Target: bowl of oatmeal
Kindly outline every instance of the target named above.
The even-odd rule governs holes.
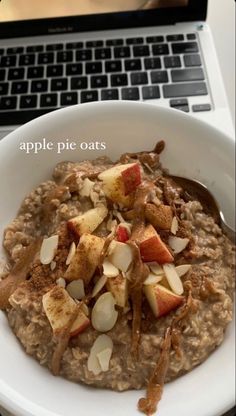
[[[169,173],[197,179],[207,185],[222,207],[228,221],[233,227],[234,207],[234,141],[213,128],[179,112],[137,103],[100,103],[72,107],[42,117],[18,129],[0,143],[1,176],[0,189],[2,197],[0,234],[2,239],[0,297],[1,314],[0,365],[1,373],[0,403],[17,415],[76,415],[79,409],[87,414],[154,414],[157,408],[167,416],[172,414],[212,416],[220,415],[233,405],[234,338],[232,321],[234,281],[233,276],[234,248],[211,217],[203,210],[200,202],[191,198],[169,177]],[[66,399],[57,400],[59,395]]]

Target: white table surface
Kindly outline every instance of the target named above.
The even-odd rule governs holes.
[[[223,77],[229,104],[233,121],[235,126],[235,0],[209,0],[208,14],[207,21],[210,26],[211,27],[215,43],[218,57]]]
[[[235,4],[234,0],[209,0],[208,16],[207,21],[212,30],[217,52],[222,73],[224,80],[227,96],[233,120],[235,126]],[[5,416],[5,411],[2,416]],[[1,406],[0,407],[0,411],[2,411]]]

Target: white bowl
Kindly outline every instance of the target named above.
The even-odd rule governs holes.
[[[210,126],[180,112],[145,104],[126,102],[107,102],[82,105],[60,110],[35,120],[21,127],[0,142],[0,193],[1,197],[0,212],[0,237],[6,225],[15,215],[24,196],[40,182],[50,177],[54,165],[61,160],[81,160],[106,154],[115,160],[122,152],[152,149],[157,140],[163,138],[168,146],[162,156],[162,162],[173,173],[199,179],[209,187],[217,198],[223,209],[228,222],[233,226],[234,214],[234,141]],[[53,377],[48,370],[26,355],[9,328],[4,314],[0,312],[0,403],[17,416],[63,416],[94,415],[133,416],[138,415],[137,402],[143,392],[132,392],[118,393],[85,387],[62,379]],[[167,416],[220,416],[234,404],[234,327],[231,323],[227,330],[224,342],[204,363],[188,374],[165,386],[164,395],[159,406],[160,414]],[[56,150],[27,155],[24,151],[19,149],[20,143],[40,141],[44,138],[53,142],[56,148],[58,142],[76,141],[79,147],[80,142],[106,142],[106,151],[95,151],[71,150],[58,154]]]

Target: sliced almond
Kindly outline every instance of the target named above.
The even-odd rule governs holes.
[[[95,329],[100,332],[106,332],[112,329],[116,323],[118,317],[118,313],[115,308],[115,300],[113,296],[110,292],[106,292],[99,297],[94,306],[92,310],[91,318],[92,324],[94,328]]]
[[[109,255],[109,259],[112,264],[117,268],[122,271],[125,272],[127,271],[130,265],[133,260],[133,253],[131,247],[127,244],[119,242],[114,242],[115,244],[111,254]]]
[[[109,369],[110,360],[112,355],[112,348],[107,348],[97,354],[97,357],[101,368],[103,372],[107,372]]]
[[[55,261],[53,261],[50,263],[50,267],[51,271],[54,271],[56,267],[56,265],[57,265]]]
[[[103,274],[108,277],[115,277],[119,275],[119,271],[106,257],[103,263]]]
[[[185,264],[187,265],[182,265],[176,266],[176,270],[180,278],[181,277],[183,276],[191,269],[191,265]]]
[[[184,291],[182,282],[176,270],[174,265],[171,263],[169,264],[165,264],[163,265],[163,269],[169,285],[170,287],[173,291],[175,293],[178,295],[182,295]]]
[[[80,191],[80,195],[83,197],[89,197],[94,185],[95,185],[95,183],[91,181],[87,178],[85,178],[83,182],[83,185],[81,190]]]
[[[175,235],[176,235],[177,232],[179,227],[178,225],[178,221],[176,216],[174,217],[173,218],[171,226],[171,233]]]
[[[111,231],[115,231],[114,230],[117,226],[117,220],[115,220],[109,219],[107,223],[107,230],[111,232]]]
[[[103,371],[98,358],[97,355],[103,351],[109,349],[111,352],[113,349],[113,343],[110,337],[104,334],[103,335],[99,335],[95,341],[90,351],[89,357],[87,362],[88,370],[92,372],[95,376],[99,374]]]
[[[96,283],[93,289],[92,293],[92,297],[95,297],[102,289],[105,285],[107,281],[108,277],[104,275],[99,278],[99,279]]]
[[[65,279],[61,278],[60,278],[56,280],[56,284],[60,287],[65,288],[66,287],[66,283]]]
[[[68,255],[66,261],[66,265],[68,265],[72,262],[71,261],[75,254],[76,250],[76,246],[74,242],[72,242],[70,247]]]
[[[52,236],[44,239],[41,246],[40,255],[40,260],[42,264],[47,265],[51,263],[52,262],[55,255],[56,251],[58,247],[59,236],[58,235],[54,235]]]
[[[113,214],[120,222],[120,223],[124,223],[125,221],[122,215],[119,211],[115,210],[114,209]]]
[[[83,299],[85,295],[84,285],[84,281],[81,279],[77,279],[79,280],[75,280],[69,283],[66,288],[67,292],[69,293],[72,298],[79,300]]]
[[[187,246],[190,240],[187,238],[182,238],[173,236],[170,236],[168,242],[169,246],[171,247],[175,254],[177,254],[183,251]]]
[[[158,283],[162,280],[163,276],[163,275],[156,276],[158,275],[151,273],[150,273],[147,278],[144,282],[143,284],[146,285],[152,285]]]
[[[148,266],[152,273],[153,273],[158,276],[161,275],[163,275],[163,268],[156,262],[150,262],[152,263],[148,263]]]
[[[86,316],[89,316],[89,309],[87,305],[83,302],[81,308],[81,309]]]

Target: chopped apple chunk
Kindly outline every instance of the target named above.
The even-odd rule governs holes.
[[[136,189],[141,182],[141,169],[139,163],[130,163],[132,164],[118,165],[106,170],[99,174],[98,178],[103,182],[103,189],[106,196],[114,202],[128,207],[132,206],[133,200],[133,194]]]
[[[126,277],[125,277],[121,274],[119,274],[119,275],[113,278],[108,279],[106,283],[106,286],[107,290],[111,292],[115,299],[117,305],[123,308],[127,305],[128,297],[128,282]]]
[[[65,273],[64,278],[68,281],[82,279],[86,285],[89,283],[100,261],[100,257],[104,246],[104,239],[90,234],[83,234],[77,247],[76,252],[73,257],[70,264]]]
[[[139,243],[141,256],[144,262],[157,262],[160,264],[169,263],[175,261],[172,255],[165,244],[157,233],[153,226],[150,223],[145,229],[141,242]]]
[[[48,292],[44,295],[42,301],[44,310],[54,333],[55,334],[59,333],[67,326],[70,319],[78,305],[75,302],[64,288],[59,286],[55,286]],[[70,335],[74,336],[78,334],[84,330],[89,326],[90,322],[89,318],[86,316],[81,308],[78,313],[77,317],[71,328]]]
[[[175,294],[158,283],[154,285],[148,285],[144,286],[144,292],[147,299],[155,317],[159,317],[163,316],[167,314],[178,307],[183,303],[184,297]]]
[[[89,210],[82,214],[76,217],[69,220],[67,224],[69,229],[70,230],[79,236],[80,236],[85,233],[93,233],[99,225],[103,222],[106,217],[108,213],[108,212],[107,208],[103,205],[99,205],[99,206]]]

